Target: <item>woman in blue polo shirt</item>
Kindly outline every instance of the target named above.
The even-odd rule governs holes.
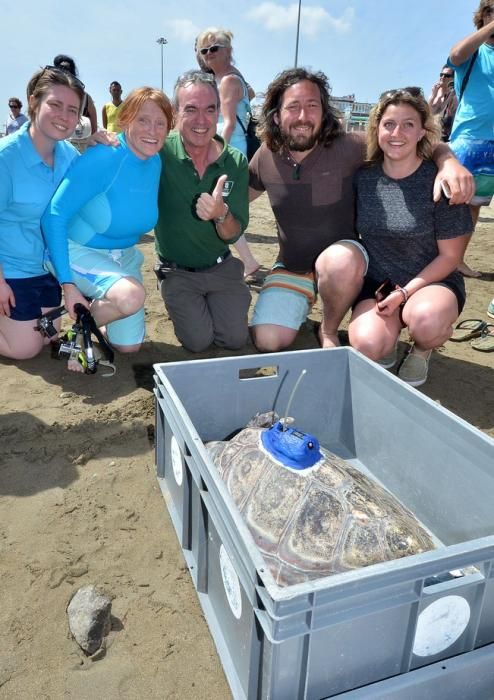
[[[0,356],[16,359],[32,358],[41,351],[46,341],[35,329],[35,320],[44,313],[60,304],[61,292],[58,283],[43,267],[45,246],[40,227],[40,218],[72,161],[79,154],[72,145],[64,141],[74,130],[77,124],[85,87],[78,79],[58,69],[49,66],[35,73],[27,86],[29,121],[12,135],[0,140]]]

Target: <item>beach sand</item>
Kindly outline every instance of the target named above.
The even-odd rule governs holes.
[[[29,700],[86,699],[227,699],[230,693],[154,474],[154,404],[152,390],[152,362],[191,360],[197,357],[179,347],[156,286],[152,270],[154,253],[153,237],[147,234],[140,245],[146,259],[148,341],[137,356],[117,358],[117,375],[112,379],[68,373],[65,363],[51,359],[48,349],[38,358],[20,364],[0,362],[0,385],[2,390],[0,480],[0,698]],[[431,359],[430,380],[419,390],[479,428],[494,437],[494,353],[475,352],[468,342],[447,344]],[[69,635],[65,607],[77,589],[90,583],[101,586],[113,599],[113,624],[105,653],[95,660],[85,658]],[[471,266],[485,272],[480,280],[467,280],[468,298],[462,318],[486,319],[487,304],[494,296],[494,208],[484,208],[466,258]],[[265,274],[277,252],[272,213],[264,196],[253,204],[248,238]],[[321,310],[317,304],[293,349],[318,348],[315,332]],[[199,357],[220,357],[230,353],[213,349]],[[240,354],[256,352],[250,344]],[[254,302],[259,284],[251,285]]]

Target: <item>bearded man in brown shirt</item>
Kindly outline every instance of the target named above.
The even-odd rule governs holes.
[[[292,345],[318,294],[322,302],[323,316],[319,332],[321,346],[327,348],[339,346],[338,327],[362,287],[368,260],[366,250],[357,238],[354,225],[354,205],[353,176],[365,159],[365,143],[361,134],[344,132],[335,110],[329,102],[330,89],[327,77],[321,72],[313,73],[301,68],[284,71],[268,86],[258,131],[263,144],[249,164],[249,198],[251,202],[266,191],[276,219],[280,249],[274,267],[267,276],[255,307],[252,323],[252,336],[257,349],[264,352],[278,351]],[[439,144],[433,156],[439,169],[434,192],[439,199],[442,181],[446,181],[451,191],[451,204],[464,203],[473,196],[473,181],[468,171],[459,164],[445,144]]]

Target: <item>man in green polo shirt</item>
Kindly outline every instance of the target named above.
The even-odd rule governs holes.
[[[194,352],[204,351],[213,343],[233,350],[242,347],[248,340],[247,314],[250,302],[250,292],[243,280],[243,263],[230,254],[229,246],[241,236],[248,224],[248,168],[246,158],[236,149],[229,146],[216,133],[219,105],[219,95],[213,75],[191,70],[179,78],[175,86],[174,99],[177,116],[176,132],[170,134],[161,152],[163,166],[158,197],[159,218],[155,230],[157,255],[160,261],[157,270],[162,295],[177,337],[186,348]]]

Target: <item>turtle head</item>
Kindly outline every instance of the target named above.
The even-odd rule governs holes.
[[[312,435],[301,431],[294,427],[284,427],[280,420],[268,429],[262,431],[261,436],[261,441],[264,448],[273,458],[280,462],[285,466],[300,470],[314,466],[322,457],[318,440]]]

